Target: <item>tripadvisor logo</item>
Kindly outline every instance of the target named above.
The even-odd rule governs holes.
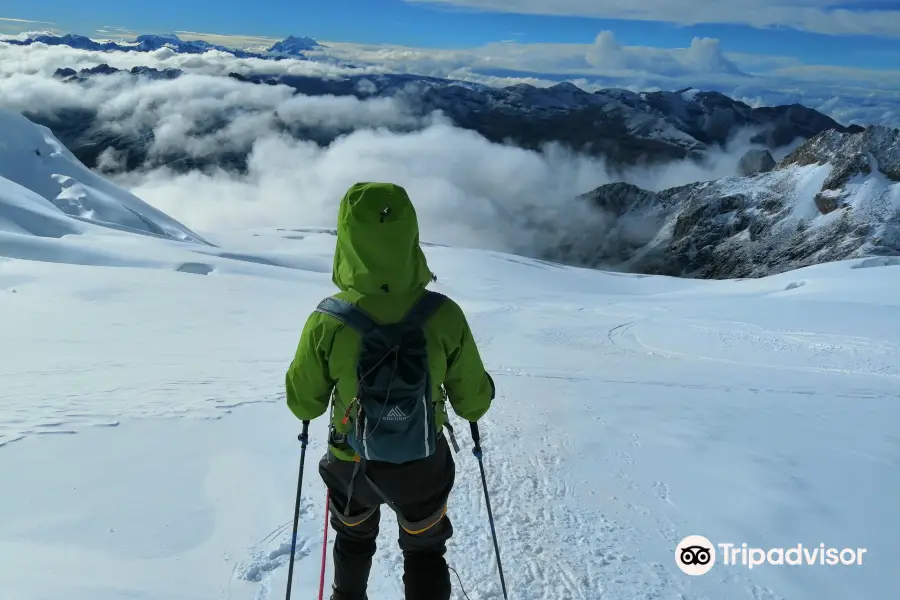
[[[694,576],[707,574],[716,563],[716,550],[712,542],[703,536],[692,535],[683,539],[676,548],[675,552],[676,564],[686,574]]]
[[[826,547],[824,543],[810,547],[798,544],[789,548],[774,548],[766,549],[750,547],[745,543],[738,545],[731,543],[714,544],[707,538],[697,535],[692,535],[683,539],[675,548],[675,558],[677,566],[686,574],[696,576],[708,573],[717,562],[727,566],[741,566],[751,569],[766,564],[776,566],[788,565],[793,566],[842,566],[862,565],[866,548],[839,548]]]

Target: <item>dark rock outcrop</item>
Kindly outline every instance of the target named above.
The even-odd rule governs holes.
[[[748,176],[771,171],[776,166],[776,162],[768,150],[753,149],[744,154],[740,161],[738,166],[739,172],[742,176]]]
[[[70,82],[75,81],[85,81],[89,79],[93,76],[102,75],[110,75],[120,73],[129,73],[132,75],[144,77],[157,80],[168,79],[176,79],[185,73],[182,70],[173,68],[161,70],[154,68],[143,66],[137,66],[127,71],[121,70],[104,63],[95,67],[82,69],[76,72],[73,68],[60,68],[54,73],[54,77]]]

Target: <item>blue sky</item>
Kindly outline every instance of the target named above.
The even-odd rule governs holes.
[[[70,0],[4,0],[0,17],[53,22],[52,28],[89,35],[102,26],[121,27],[140,32],[186,31],[279,37],[290,34],[309,35],[319,39],[374,44],[395,44],[419,47],[450,48],[476,47],[490,42],[515,41],[522,43],[591,43],[599,31],[611,29],[622,46],[687,47],[695,36],[719,38],[725,52],[793,56],[807,64],[892,69],[900,62],[900,2],[865,2],[817,0],[746,0],[734,3],[734,15],[720,8],[731,3],[696,0],[686,2],[670,15],[665,8],[654,9],[654,4],[672,4],[659,0],[643,1],[638,9],[616,7],[630,3],[589,0],[265,0],[265,10],[258,9],[261,3],[238,0],[159,0],[149,3],[97,0],[75,3]],[[853,14],[861,18],[855,28],[866,30],[879,24],[881,36],[852,34]],[[848,13],[810,12],[810,6],[830,5]],[[814,31],[803,31],[777,26],[779,19]],[[687,24],[673,21],[697,21],[705,19],[734,22]],[[630,16],[634,19],[585,17],[577,13],[616,17]],[[771,14],[775,29],[757,16]],[[896,20],[898,29],[891,38],[891,24]],[[740,23],[753,18],[756,26]]]
[[[94,38],[117,37],[102,28],[120,28],[128,33],[179,33],[183,39],[203,39],[226,46],[267,45],[290,34],[311,36],[327,44],[324,54],[344,64],[384,71],[412,73],[502,86],[523,83],[542,86],[568,80],[587,90],[619,86],[636,91],[699,89],[719,91],[752,105],[805,104],[844,122],[900,124],[900,1],[838,0],[566,0],[184,0],[154,0],[151,4],[128,0],[89,0],[77,4],[69,0],[4,0],[0,9],[0,34],[34,30],[80,33]],[[177,59],[153,58],[145,54],[128,60],[168,67],[178,63]],[[205,68],[230,72],[234,65],[208,64]],[[66,61],[96,60],[72,55]]]

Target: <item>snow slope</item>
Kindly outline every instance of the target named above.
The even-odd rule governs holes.
[[[248,265],[262,264],[288,268],[330,270],[330,262],[326,265],[312,264],[303,257],[277,253],[245,253],[239,248],[221,249],[172,218],[86,168],[46,128],[36,125],[19,115],[0,109],[0,225],[0,257],[89,265],[151,267],[179,271],[208,273],[213,271],[244,272]],[[142,243],[144,235],[158,242],[150,245]]]
[[[491,252],[428,245],[426,252],[439,281],[433,288],[457,298],[467,314],[500,394],[482,424],[487,472],[511,597],[517,600],[669,599],[673,600],[892,599],[900,585],[894,552],[900,528],[895,502],[900,492],[900,277],[900,261],[889,258],[844,261],[756,280],[698,281],[589,271]],[[283,404],[283,377],[307,313],[332,289],[329,275],[335,237],[327,231],[295,229],[206,236],[215,247],[99,227],[63,214],[52,202],[0,180],[5,218],[24,206],[34,231],[5,231],[0,254],[0,482],[0,589],[6,599],[264,600],[283,596],[299,452],[298,423]],[[450,512],[456,531],[448,555],[472,600],[501,598],[477,467],[464,433]],[[825,546],[867,548],[862,566],[718,566],[703,577],[689,577],[675,567],[674,546],[688,534],[753,547]],[[325,493],[314,465],[325,449],[326,423],[314,421],[303,496],[294,597],[316,597]],[[385,514],[370,597],[389,600],[402,598],[394,518]],[[39,240],[54,246],[59,261],[48,262],[33,250]],[[59,237],[63,227],[83,228]]]
[[[54,220],[64,220],[64,214],[83,222],[129,231],[207,244],[200,236],[158,210],[86,168],[46,128],[36,125],[20,115],[0,108],[0,225],[6,224],[0,231],[30,231],[30,223],[36,219],[26,215],[20,201],[24,197],[36,194],[44,200],[30,198],[26,201],[42,214],[48,211],[56,213]],[[68,225],[71,233],[84,230],[72,222]],[[21,209],[12,214],[8,207],[17,204]],[[23,187],[31,193],[21,191]]]

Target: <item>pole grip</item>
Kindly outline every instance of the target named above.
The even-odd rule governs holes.
[[[475,456],[480,458],[482,454],[480,434],[477,422],[470,422],[471,433],[474,445],[473,452]]]
[[[298,435],[298,439],[301,443],[303,448],[305,448],[307,444],[309,439],[308,432],[310,421],[305,419],[302,423],[303,427],[302,432]]]

